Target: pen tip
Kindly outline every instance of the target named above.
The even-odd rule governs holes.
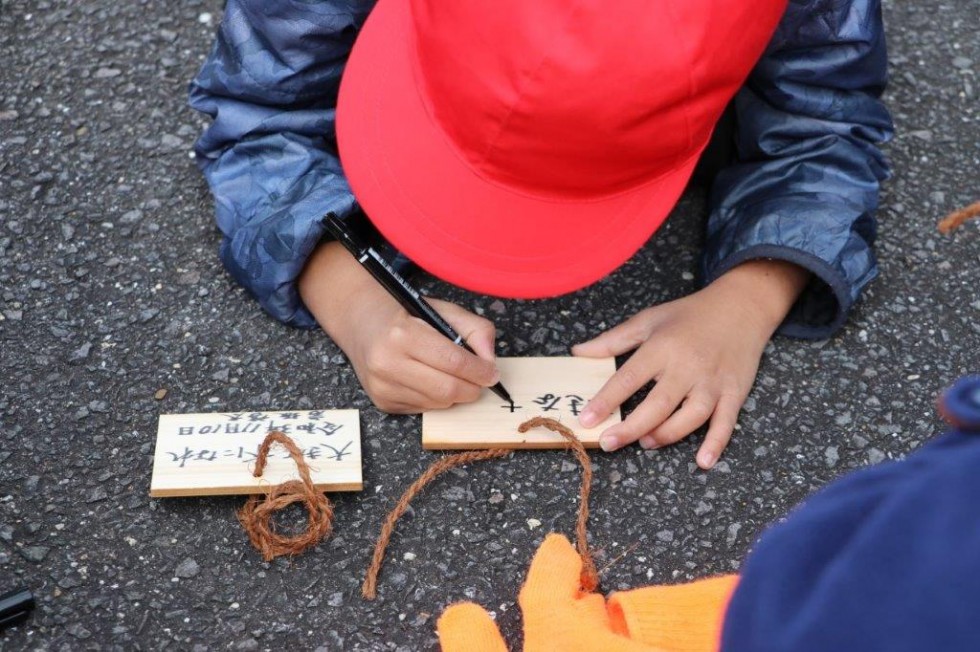
[[[502,399],[508,402],[512,411],[515,407],[515,404],[509,393],[500,382],[499,382],[490,388],[494,393]]]

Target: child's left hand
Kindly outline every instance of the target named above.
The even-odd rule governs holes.
[[[601,435],[600,446],[608,452],[638,440],[645,449],[676,443],[711,419],[709,429],[696,457],[702,469],[710,469],[717,461],[731,437],[740,410],[752,387],[765,345],[784,318],[807,282],[809,272],[785,261],[749,261],[733,269],[702,290],[681,299],[645,309],[623,323],[586,342],[573,346],[573,355],[589,357],[613,356],[637,349],[588,404],[579,417],[583,426],[592,428],[650,380],[657,381],[653,389],[623,422],[610,427]]]

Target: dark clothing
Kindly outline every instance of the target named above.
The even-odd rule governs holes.
[[[811,270],[815,277],[781,329],[785,334],[823,338],[836,330],[877,269],[872,249],[879,184],[888,174],[879,145],[892,135],[890,117],[879,99],[886,78],[886,53],[879,0],[791,0],[774,38],[735,100],[737,161],[719,174],[714,184],[702,270],[706,283],[749,258],[772,258],[790,261]],[[196,144],[197,159],[215,195],[218,225],[224,235],[220,256],[229,270],[276,319],[307,328],[316,323],[299,298],[295,283],[310,253],[325,235],[320,219],[329,210],[345,218],[357,207],[340,165],[334,137],[335,107],[339,81],[350,47],[374,2],[338,0],[279,3],[256,0],[229,0],[214,47],[190,89],[191,106],[215,118]]]
[[[980,635],[975,614],[980,602],[980,472],[980,376],[960,381],[961,401],[971,401],[975,431],[957,430],[942,436],[900,462],[883,464],[844,477],[803,503],[787,520],[764,534],[743,567],[741,580],[725,616],[722,651],[865,652],[980,651]]]

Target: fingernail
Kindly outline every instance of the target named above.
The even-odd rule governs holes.
[[[580,422],[584,427],[589,428],[593,427],[598,421],[598,417],[594,410],[590,408],[586,408],[580,415],[579,418]]]
[[[615,436],[608,435],[604,435],[599,439],[600,448],[605,452],[612,452],[618,448],[618,442]]]
[[[653,449],[658,447],[656,442],[653,438],[649,437],[644,437],[639,440],[640,446],[644,449]]]
[[[714,453],[710,452],[704,452],[699,455],[699,462],[700,466],[706,470],[712,468],[715,463],[717,458]]]

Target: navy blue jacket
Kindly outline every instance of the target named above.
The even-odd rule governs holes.
[[[791,0],[774,38],[735,100],[737,124],[737,161],[719,174],[714,184],[701,274],[707,283],[739,263],[756,258],[786,259],[813,272],[814,279],[782,327],[783,333],[803,337],[825,337],[837,329],[877,269],[872,250],[879,185],[888,173],[879,145],[891,136],[891,119],[879,99],[886,80],[886,52],[879,0]],[[353,42],[374,0],[307,0],[300,2],[229,0],[214,47],[191,86],[190,105],[214,118],[195,146],[197,158],[215,197],[218,226],[224,234],[220,255],[229,271],[275,318],[300,327],[316,325],[299,297],[295,282],[312,250],[325,237],[320,218],[328,211],[347,217],[357,206],[339,163],[334,134],[335,106],[340,76]]]
[[[980,602],[980,376],[962,379],[947,395],[946,403],[953,414],[973,423],[943,436],[899,462],[880,465],[845,476],[808,500],[785,521],[764,534],[743,567],[740,582],[725,615],[722,652],[925,652],[974,652],[980,649],[980,628],[976,622]]]

